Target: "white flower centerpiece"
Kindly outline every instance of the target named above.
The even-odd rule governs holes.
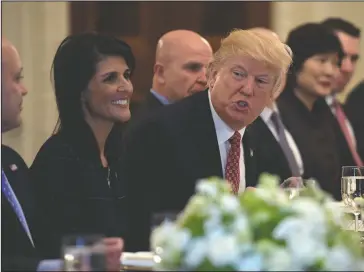
[[[256,190],[249,190],[237,196],[230,193],[230,188],[227,182],[217,178],[213,178],[199,181],[196,187],[196,194],[191,198],[184,211],[180,214],[175,222],[164,222],[151,233],[151,245],[159,258],[154,270],[224,271],[274,271],[278,270],[303,271],[329,271],[338,270],[345,271],[364,270],[364,258],[358,234],[342,230],[341,225],[342,217],[328,207],[332,199],[318,188],[310,187],[303,190],[297,198],[289,199],[287,194],[280,188],[276,177],[268,175],[262,175]]]

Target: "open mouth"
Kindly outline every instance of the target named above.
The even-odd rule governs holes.
[[[249,106],[248,102],[242,100],[238,100],[240,101],[235,102],[236,109],[240,111],[244,111],[248,110]]]
[[[111,101],[111,104],[116,105],[120,105],[125,106],[129,104],[129,99],[117,99],[119,100],[115,100]]]

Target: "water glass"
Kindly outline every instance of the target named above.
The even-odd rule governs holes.
[[[157,227],[161,225],[162,223],[167,222],[173,222],[177,220],[178,212],[172,211],[167,211],[165,212],[160,212],[154,213],[153,212],[151,221],[152,219],[151,225],[152,231]]]
[[[291,177],[285,180],[284,180],[280,186],[280,187],[284,189],[285,193],[286,191],[290,199],[294,198],[294,197],[298,196],[301,189],[304,188],[304,183],[301,177]]]
[[[355,198],[364,198],[364,167],[350,166],[343,166],[342,168],[341,189],[341,193],[343,201],[346,206],[351,208],[356,211],[358,211],[358,205],[354,202]]]
[[[64,264],[63,271],[107,271],[106,262],[106,251],[105,247],[103,243],[103,236],[99,235],[74,235],[64,237],[62,244],[62,257]]]
[[[342,168],[341,189],[341,193],[342,199],[345,205],[351,210],[355,217],[355,231],[358,231],[360,226],[364,222],[360,222],[364,219],[360,217],[361,211],[364,207],[361,207],[357,204],[356,199],[364,197],[364,167],[350,166],[343,166]]]
[[[167,211],[163,212],[157,212],[152,214],[151,223],[151,230],[153,233],[153,230],[162,224],[166,222],[174,222],[176,221],[178,216],[178,212],[172,211]],[[156,248],[151,248],[151,251],[154,252],[155,256],[155,261],[157,260],[162,253],[163,249],[163,248],[157,246]]]

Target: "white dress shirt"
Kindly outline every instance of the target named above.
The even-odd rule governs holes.
[[[271,118],[273,111],[279,113],[278,109],[276,105],[277,104],[273,104],[273,109],[266,107],[260,115],[260,116],[264,122],[268,127],[277,141],[278,142],[279,141],[278,132],[277,132],[274,124]],[[292,151],[298,166],[301,177],[302,176],[304,172],[304,168],[302,158],[298,148],[292,136],[286,128],[284,130],[287,140],[288,144]]]
[[[219,116],[212,105],[211,100],[210,91],[208,95],[210,107],[217,137],[220,154],[221,162],[223,173],[225,179],[225,173],[228,153],[230,149],[230,145],[229,140],[233,135],[236,132],[228,126]],[[245,177],[244,149],[241,140],[240,151],[240,158],[239,162],[240,170],[240,177],[239,192],[244,191],[246,186]],[[245,131],[245,127],[239,131],[242,138]]]
[[[350,136],[353,143],[355,150],[356,148],[356,140],[353,128],[352,127],[349,120],[346,117],[345,120],[345,125],[347,126],[349,133]],[[326,102],[329,106],[333,114],[336,116],[336,110],[333,105],[334,99],[334,97],[332,96],[326,96],[325,101],[326,99]]]

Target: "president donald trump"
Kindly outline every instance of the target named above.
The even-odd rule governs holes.
[[[222,177],[231,184],[232,193],[243,192],[247,186],[255,186],[257,181],[254,153],[254,139],[250,138],[248,125],[253,122],[267,105],[271,103],[283,83],[283,77],[292,61],[289,51],[279,38],[267,32],[252,29],[250,30],[235,30],[224,39],[208,67],[208,90],[198,93],[166,107],[130,131],[125,139],[125,159],[123,165],[125,167],[126,181],[128,185],[127,206],[129,217],[127,223],[129,230],[126,240],[127,249],[131,251],[149,250],[149,235],[153,215],[169,211],[180,212],[194,193],[195,185],[198,179],[214,176]]]

